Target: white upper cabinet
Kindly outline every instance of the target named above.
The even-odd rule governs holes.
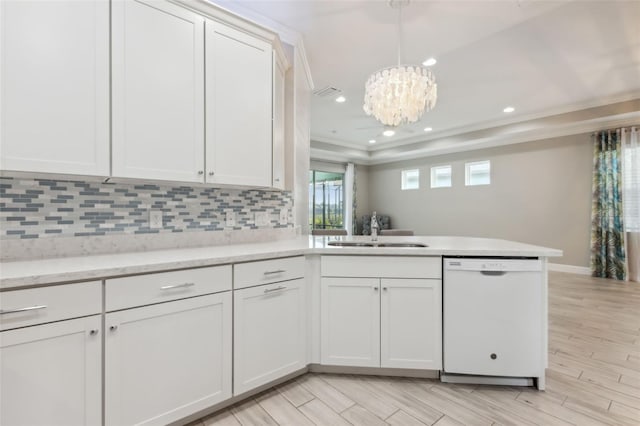
[[[272,186],[281,190],[285,189],[285,75],[286,71],[285,66],[279,59],[274,49],[273,60],[273,136],[272,161],[273,177]]]
[[[0,168],[7,170],[105,176],[109,174],[109,1],[50,1],[4,0],[0,2],[1,78]]]
[[[211,183],[270,187],[272,183],[272,48],[271,44],[217,22],[206,20],[206,159],[207,169],[206,182]]]
[[[120,177],[158,179],[191,182],[204,182],[204,18],[179,6],[160,0],[129,0],[112,2],[112,98],[113,117],[112,166],[113,176]]]

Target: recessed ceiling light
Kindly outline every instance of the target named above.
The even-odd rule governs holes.
[[[504,108],[503,112],[508,113],[514,112],[516,108],[509,106],[505,108]]]
[[[347,99],[343,96],[339,96],[334,100],[339,103],[344,103],[346,100]]]
[[[422,63],[422,64],[427,67],[435,65],[437,62],[438,61],[434,58],[429,58]]]
[[[371,144],[375,144],[376,142],[376,140],[374,139],[372,139],[368,141],[370,145]]]
[[[390,137],[394,135],[395,133],[395,131],[390,129],[384,130],[382,134],[387,137]]]
[[[428,127],[424,128],[425,133],[426,132],[429,132],[433,130],[431,127]]]

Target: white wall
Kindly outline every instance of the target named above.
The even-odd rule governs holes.
[[[368,167],[368,209],[391,216],[393,228],[413,229],[418,235],[451,235],[502,238],[564,250],[564,256],[552,262],[585,267],[589,267],[592,164],[592,147],[589,133],[560,138],[419,159]],[[471,161],[491,159],[491,185],[466,187],[464,180],[464,162]],[[430,166],[450,163],[453,167],[453,187],[430,189]],[[401,169],[420,168],[420,189],[404,191],[400,189]]]
[[[294,148],[293,168],[294,176],[294,189],[293,193],[294,203],[294,223],[299,226],[302,234],[309,234],[308,213],[309,198],[308,193],[308,181],[310,158],[310,107],[311,85],[305,73],[300,51],[296,48],[294,58],[294,89],[293,93],[294,99],[294,126],[293,130]]]

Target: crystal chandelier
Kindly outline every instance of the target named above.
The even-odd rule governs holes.
[[[394,67],[388,67],[378,71],[370,76],[365,85],[364,110],[367,115],[372,115],[383,124],[389,126],[397,126],[418,121],[421,117],[425,110],[430,111],[435,105],[437,98],[437,87],[433,73],[428,69],[422,66],[401,64],[401,7],[409,3],[409,0],[389,0],[389,6],[399,9],[398,16],[398,65]]]

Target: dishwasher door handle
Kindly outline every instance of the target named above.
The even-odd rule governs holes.
[[[506,271],[480,271],[482,275],[491,276],[502,276],[506,274],[508,272]]]

